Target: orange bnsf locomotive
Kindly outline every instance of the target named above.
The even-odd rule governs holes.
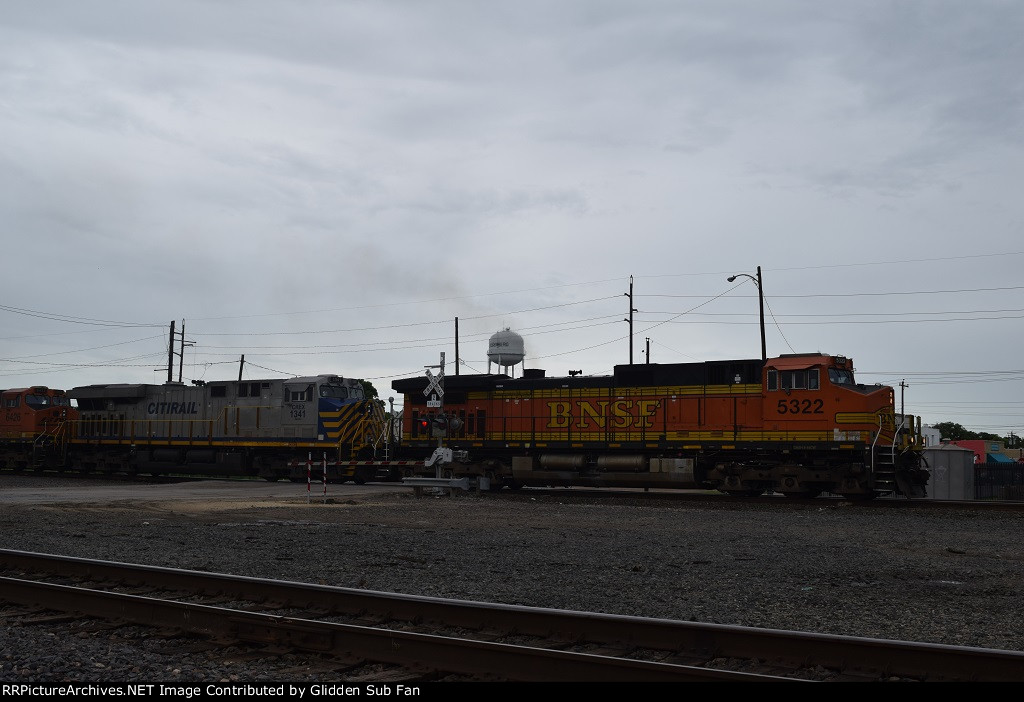
[[[49,467],[62,464],[66,457],[66,441],[78,416],[65,391],[41,386],[33,387],[0,391],[0,466],[7,466],[18,469]]]
[[[453,461],[443,467],[452,476],[488,477],[491,486],[570,486],[710,489],[751,496],[771,491],[804,498],[827,492],[860,499],[889,494],[923,497],[929,474],[923,465],[919,418],[897,417],[892,387],[856,384],[851,358],[821,354],[795,354],[766,359],[616,366],[612,376],[546,377],[544,371],[525,369],[520,379],[502,375],[457,375],[444,378],[442,410],[427,408],[426,377],[393,381],[393,389],[405,395],[401,456],[426,455],[440,442],[452,451]],[[432,475],[433,469],[424,465],[420,473]]]

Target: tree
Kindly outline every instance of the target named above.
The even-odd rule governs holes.
[[[365,399],[375,399],[379,398],[378,392],[371,382],[366,380],[359,380],[360,384],[362,385]]]
[[[952,441],[975,439],[979,438],[976,433],[969,430],[960,424],[953,422],[942,422],[932,425],[941,432],[940,433],[941,438]]]
[[[1010,431],[1006,437],[986,432],[976,432],[969,430],[960,424],[953,422],[940,422],[934,424],[933,427],[939,430],[942,439],[951,441],[972,440],[999,441],[1004,443],[1005,448],[1015,448],[1020,442],[1020,438]]]

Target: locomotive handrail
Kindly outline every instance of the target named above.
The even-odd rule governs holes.
[[[353,457],[366,446],[370,446],[375,456],[379,446],[382,441],[386,443],[387,431],[387,425],[384,414],[383,406],[373,399],[369,399],[364,410],[357,419],[348,425],[348,430],[345,435],[339,436],[339,446],[346,441],[351,445],[351,452]]]
[[[901,419],[899,424],[895,428],[893,436],[892,448],[892,452],[894,456],[896,455],[897,445],[899,442],[900,435],[902,431],[906,428],[906,416],[901,415]]]
[[[871,459],[871,475],[875,474],[876,470],[876,447],[882,432],[883,427],[881,414],[878,417],[878,423],[879,427],[872,440],[870,453]]]

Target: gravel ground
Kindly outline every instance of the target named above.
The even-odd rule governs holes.
[[[1024,622],[1018,612],[1024,592],[1024,554],[1020,539],[1024,517],[1016,512],[975,509],[882,509],[837,502],[740,506],[719,501],[671,502],[638,498],[629,502],[512,493],[418,498],[402,490],[324,502],[291,501],[257,504],[246,501],[23,505],[4,505],[0,514],[0,547],[6,548],[432,596],[761,627],[1024,651]],[[22,623],[23,614],[0,608],[0,681],[338,681],[345,675],[304,657],[259,658],[189,640],[155,638],[132,626],[98,630],[91,622]]]

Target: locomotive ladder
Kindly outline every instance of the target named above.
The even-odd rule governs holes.
[[[878,440],[881,434],[881,418],[879,422],[879,430],[872,444],[872,470],[874,490],[879,493],[902,494],[908,498],[923,497],[924,493],[906,480],[902,479],[897,469],[900,452],[899,444],[902,433],[905,429],[906,418],[902,418],[900,423],[894,429],[892,442],[888,444],[878,444]]]
[[[895,494],[898,490],[896,478],[896,444],[899,434],[898,430],[894,432],[892,443],[887,445],[878,441],[882,435],[882,418],[878,417],[879,427],[873,439],[871,449],[871,460],[872,488],[877,493],[890,493]]]
[[[876,446],[873,450],[873,486],[875,491],[881,493],[890,493],[895,494],[898,490],[896,475],[896,449],[894,445],[883,445]]]
[[[59,459],[59,463],[63,464],[67,455],[69,425],[67,420],[62,418],[52,431],[46,431],[46,427],[33,438],[32,447],[32,468],[43,469],[47,464],[48,458],[55,454]]]

